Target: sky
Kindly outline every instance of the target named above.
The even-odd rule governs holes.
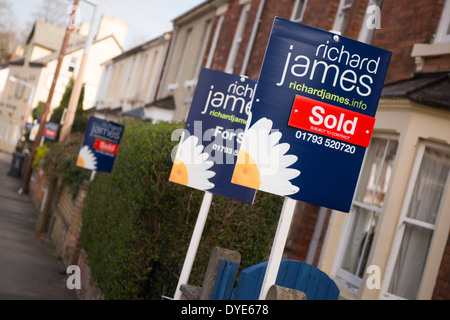
[[[124,46],[125,51],[126,50],[159,36],[165,32],[172,30],[172,20],[190,10],[206,0],[95,0],[99,5],[100,15],[105,14],[124,21],[128,23],[128,31]],[[15,19],[19,28],[26,29],[34,19],[33,14],[41,4],[42,0],[9,0],[8,2],[12,10]],[[80,0],[80,17],[82,21],[90,22],[92,17],[93,9],[92,5],[87,4],[85,0]],[[66,0],[68,7],[73,4],[73,0]]]

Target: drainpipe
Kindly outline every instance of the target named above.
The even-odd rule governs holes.
[[[314,230],[311,241],[309,246],[307,255],[306,260],[305,262],[312,265],[314,261],[314,259],[317,249],[320,238],[324,224],[324,222],[328,209],[324,207],[320,207]]]

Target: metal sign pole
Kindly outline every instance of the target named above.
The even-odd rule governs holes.
[[[290,227],[296,204],[296,200],[288,198],[285,198],[280,216],[279,221],[277,228],[268,262],[266,271],[261,290],[259,299],[264,300],[270,287],[275,284],[285,245]]]
[[[202,234],[207,218],[212,200],[213,194],[206,191],[204,196],[191,239],[186,256],[181,273],[179,279],[174,297],[174,300],[180,300],[182,294],[180,289],[182,284],[187,284],[195,258]]]

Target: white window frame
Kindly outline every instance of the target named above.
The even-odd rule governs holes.
[[[440,20],[436,33],[434,41],[434,43],[443,43],[450,42],[450,34],[446,34],[448,29],[450,26],[450,0],[446,0],[446,1],[443,8]]]
[[[70,60],[68,64],[68,69],[67,67],[68,72],[73,73],[74,73],[77,65],[78,58],[75,56],[71,56]]]
[[[251,4],[247,4],[243,6],[241,12],[240,17],[236,31],[227,61],[225,72],[233,74],[234,64],[242,41],[243,33],[247,20],[249,11],[250,11]]]
[[[342,268],[341,267],[344,257],[351,232],[350,230],[355,218],[355,207],[361,208],[378,213],[378,221],[381,221],[386,206],[386,202],[380,207],[359,202],[354,199],[351,210],[346,217],[336,253],[336,258],[333,267],[332,273],[337,283],[346,290],[356,295],[362,283],[362,278],[360,278],[356,275]],[[398,144],[398,137],[390,135],[385,135],[379,134],[372,137],[375,138],[384,139],[390,141],[394,141]],[[389,146],[389,142],[385,148],[383,158],[383,163],[384,165]],[[392,181],[391,179],[388,185],[386,194],[389,194]],[[379,180],[380,176],[378,175],[375,190],[378,188]],[[365,157],[362,168],[365,168],[367,158]],[[375,228],[375,234],[379,226],[379,222]],[[395,166],[396,158],[394,161],[394,168]],[[397,146],[397,153],[398,151],[398,145]],[[359,186],[357,186],[357,191]],[[370,250],[369,255],[370,257]]]
[[[422,221],[410,218],[406,216],[408,212],[412,196],[418,176],[420,168],[426,148],[428,147],[433,149],[442,151],[444,153],[450,153],[450,147],[427,141],[421,141],[416,156],[407,190],[403,204],[392,247],[388,262],[386,267],[386,271],[380,293],[380,298],[390,300],[407,300],[403,297],[400,297],[394,294],[388,292],[389,287],[397,258],[400,248],[407,223],[411,225],[418,226],[433,231],[429,249],[427,255],[424,270],[422,274],[421,284],[422,284],[430,256],[430,252],[432,248],[433,242],[436,235],[436,228],[441,214],[444,197],[441,198],[441,202],[433,225]],[[450,172],[447,177],[446,184],[444,188],[443,195],[447,194],[450,182]],[[417,295],[420,295],[420,284]]]
[[[350,1],[350,3],[346,3],[347,0],[340,0],[339,6],[337,12],[333,26],[333,31],[337,31],[343,33],[346,24],[348,11],[349,11],[352,5],[353,1],[351,0]]]
[[[291,21],[300,23],[303,19],[304,14],[306,6],[308,2],[308,0],[295,0],[295,2],[292,13],[290,19]],[[298,17],[296,20],[295,17],[298,16]]]
[[[187,91],[192,93],[194,90],[196,86],[202,66],[203,61],[207,46],[210,36],[212,28],[212,19],[208,19],[205,23],[203,38],[203,39],[196,66],[194,76],[191,80],[186,80],[184,86],[186,90]]]
[[[191,26],[186,32],[186,39],[184,45],[182,56],[180,62],[178,66],[178,70],[176,78],[176,82],[168,84],[167,88],[170,93],[173,93],[178,87],[179,81],[181,77],[182,71],[187,54],[192,34],[193,29]]]
[[[25,89],[25,87],[22,82],[18,82],[16,86],[15,94],[15,98],[17,99],[21,99],[23,97]],[[20,79],[20,80],[25,81],[24,79]]]
[[[209,52],[207,61],[205,65],[206,68],[210,68],[212,63],[213,58],[217,44],[219,35],[221,30],[222,24],[224,19],[224,15],[220,15],[217,23],[212,41]]]
[[[208,19],[205,23],[204,31],[205,30],[203,37],[204,37],[203,40],[200,53],[199,55],[197,64],[195,72],[194,79],[198,80],[199,75],[201,70],[204,57],[210,37],[212,29],[213,20],[212,19]]]

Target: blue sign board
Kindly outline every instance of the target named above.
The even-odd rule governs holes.
[[[76,165],[79,167],[97,171],[111,172],[114,164],[124,129],[124,126],[114,122],[94,117],[90,117],[87,126],[83,143],[79,153]]]
[[[51,140],[56,140],[59,128],[59,124],[58,123],[50,122],[46,122],[45,128],[43,134],[44,137]]]
[[[279,18],[275,18],[251,109],[251,120],[245,133],[233,177],[234,183],[318,205],[347,212],[350,208],[366,148],[369,144],[375,120],[375,115],[391,55],[388,51],[338,35]]]
[[[46,122],[45,127],[43,133],[43,138],[46,138],[50,140],[56,140],[59,128],[59,124],[57,123],[50,122]],[[36,124],[28,123],[27,121],[26,126],[25,125],[26,130],[30,130],[29,137],[30,141],[34,141],[39,130],[40,123],[40,119],[38,118]]]
[[[184,129],[174,158],[174,162],[169,180],[173,182],[227,197],[247,203],[253,203],[255,190],[230,183],[238,152],[239,145],[244,134],[251,103],[255,90],[256,81],[246,78],[209,69],[202,68]]]

